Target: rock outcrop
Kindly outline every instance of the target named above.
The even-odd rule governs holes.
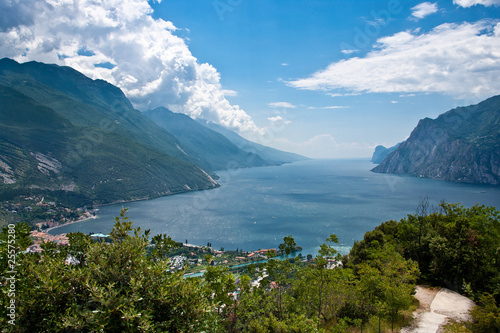
[[[457,182],[500,185],[500,96],[494,96],[476,105],[453,109],[441,115],[435,119],[426,118],[421,120],[406,141],[400,144],[398,148],[390,154],[376,167],[372,171],[382,173],[407,174],[416,176]]]
[[[392,152],[396,150],[400,143],[399,143],[394,146],[387,148],[381,145],[378,145],[375,149],[374,153],[372,156],[371,162],[375,164],[380,164],[385,158],[387,156]]]

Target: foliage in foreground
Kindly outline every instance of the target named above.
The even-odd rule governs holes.
[[[335,235],[329,235],[313,262],[304,263],[296,258],[281,260],[273,259],[265,264],[248,266],[248,275],[232,276],[227,267],[207,265],[204,278],[183,278],[183,272],[169,272],[167,253],[177,244],[165,235],[154,236],[150,242],[149,232],[134,228],[123,210],[112,231],[112,243],[98,243],[81,233],[69,234],[71,246],[59,246],[46,242],[43,254],[22,252],[29,244],[29,229],[23,224],[15,225],[17,242],[15,300],[15,325],[10,325],[7,306],[11,303],[8,288],[4,287],[1,299],[0,324],[6,331],[19,332],[304,332],[345,332],[362,326],[364,332],[377,329],[380,324],[389,330],[402,325],[401,319],[412,305],[414,288],[421,271],[421,279],[461,287],[462,291],[476,296],[480,304],[474,311],[476,332],[498,332],[498,257],[500,240],[498,213],[494,209],[475,206],[469,209],[454,205],[443,204],[440,213],[411,215],[399,222],[389,221],[367,233],[362,241],[355,244],[349,257],[343,259],[343,265],[332,267],[332,263],[339,263],[341,258],[333,246],[339,241]],[[5,279],[8,275],[8,227],[0,236],[0,268]],[[287,235],[279,248],[288,254],[296,244],[292,237]],[[259,285],[251,287],[251,277],[260,276]],[[76,264],[64,264],[70,255]],[[473,265],[474,271],[462,262]]]
[[[46,243],[43,254],[19,252],[17,259],[16,316],[15,327],[7,323],[5,309],[9,298],[2,296],[2,327],[19,332],[60,332],[70,330],[76,332],[139,332],[162,331],[168,332],[187,331],[197,332],[206,330],[219,320],[209,309],[211,304],[207,299],[199,296],[202,291],[200,280],[184,280],[181,272],[168,274],[169,262],[147,255],[148,233],[131,227],[132,222],[128,222],[123,211],[112,232],[113,244],[92,242],[89,236],[79,233],[72,234],[70,238],[71,246],[58,247],[53,243]],[[75,265],[66,265],[65,260],[69,254],[80,262]]]
[[[472,313],[474,319],[473,332],[500,332],[500,313],[499,309],[500,299],[500,214],[495,208],[476,205],[470,208],[465,208],[457,204],[442,203],[437,211],[427,215],[427,204],[424,200],[421,204],[419,213],[398,221],[386,221],[372,231],[366,233],[362,241],[355,243],[348,258],[343,259],[347,266],[354,265],[369,258],[375,248],[392,246],[407,259],[417,262],[421,273],[421,281],[434,285],[446,287],[466,295],[474,300],[478,304]]]

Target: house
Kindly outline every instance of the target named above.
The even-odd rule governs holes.
[[[262,255],[266,255],[268,251],[272,250],[276,252],[278,251],[275,249],[263,249],[259,250],[256,252]]]

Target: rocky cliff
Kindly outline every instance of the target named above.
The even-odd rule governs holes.
[[[398,148],[390,154],[376,167],[372,171],[382,173],[407,174],[416,176],[458,182],[484,184],[500,185],[500,96],[494,96],[476,105],[453,109],[441,115],[435,119],[426,118],[421,120],[406,141],[400,144]]]
[[[375,164],[380,164],[385,158],[387,156],[392,152],[396,150],[400,143],[399,143],[394,146],[387,148],[381,145],[376,146],[375,150],[372,156],[371,162]]]

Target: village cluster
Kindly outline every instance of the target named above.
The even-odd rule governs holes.
[[[42,196],[31,196],[21,195],[12,200],[0,201],[0,217],[3,216],[4,220],[11,222],[18,222],[23,221],[28,223],[38,230],[43,230],[64,224],[83,220],[95,217],[96,210],[84,208],[69,208],[60,204],[55,201],[49,200]]]

